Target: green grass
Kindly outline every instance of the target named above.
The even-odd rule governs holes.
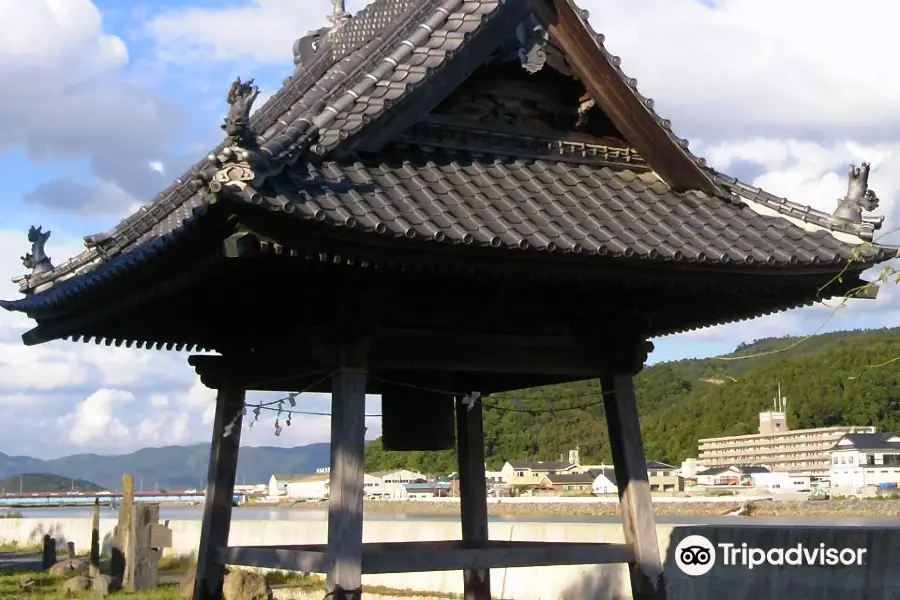
[[[0,552],[31,553],[42,553],[42,545],[37,543],[31,544],[21,544],[15,541],[10,541],[0,540]]]
[[[163,555],[158,562],[158,569],[162,571],[183,573],[188,571],[195,566],[195,561],[189,556]]]
[[[0,600],[20,600],[57,599],[66,597],[63,587],[66,578],[56,577],[43,573],[0,574]],[[167,585],[151,591],[133,593],[127,592],[118,592],[116,596],[129,598],[133,600],[180,600],[178,585]],[[89,590],[68,597],[79,598],[96,598],[96,594]],[[26,588],[22,585],[27,579],[31,579],[32,585]]]
[[[4,512],[0,513],[0,519],[18,519],[23,518],[23,514],[18,512]]]

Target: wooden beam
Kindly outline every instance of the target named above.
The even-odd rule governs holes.
[[[524,336],[483,334],[463,335],[446,332],[404,330],[380,328],[372,333],[367,361],[368,372],[393,371],[494,372],[552,376],[550,375],[597,377],[602,373],[599,367],[603,360],[590,345],[578,343],[575,338],[567,336]],[[316,361],[324,366],[339,364],[341,359],[340,334],[330,328],[308,327],[302,336],[303,341]]]
[[[326,586],[336,600],[358,600],[361,594],[364,476],[366,372],[360,368],[343,367],[332,376],[331,447],[331,463],[328,517],[328,550],[329,560]]]
[[[203,515],[193,600],[220,600],[222,596],[222,587],[224,580],[224,564],[218,560],[216,549],[227,546],[230,529],[233,498],[245,396],[245,389],[236,386],[226,385],[218,390],[210,452],[206,496]],[[224,433],[230,425],[230,433],[226,438]]]
[[[477,571],[495,568],[508,568],[584,564],[588,565],[628,563],[635,561],[634,553],[630,544],[604,543],[533,542],[490,541],[482,548],[467,547],[463,541],[443,541],[371,543],[362,544],[362,573],[369,574],[457,571]],[[323,572],[329,568],[326,547],[322,545],[304,545],[300,546],[288,546],[222,547],[216,554],[226,564],[263,568],[275,568],[308,572]]]
[[[315,545],[313,546],[277,547],[256,546],[232,547],[222,547],[217,549],[216,556],[219,563],[225,565],[233,565],[260,568],[267,568],[309,573],[327,573],[329,569],[329,561],[325,545]]]
[[[242,362],[238,364],[226,365],[222,356],[208,355],[193,355],[188,360],[208,388],[219,388],[227,377],[245,382],[248,390],[287,392],[302,390],[319,393],[330,393],[331,383],[328,379],[317,385],[312,385],[321,379],[324,373],[321,366],[309,366],[313,371],[297,374],[298,367],[289,363],[273,352],[270,360]],[[477,372],[454,373],[454,391],[479,389],[488,394],[519,390],[571,382],[591,378],[578,375],[571,376],[553,375]],[[411,371],[395,370],[370,372],[367,387],[367,394],[383,394],[394,386],[384,381],[416,381],[429,377],[430,373],[426,371]]]
[[[603,53],[595,37],[582,20],[569,0],[540,0],[535,3],[542,21],[546,22],[552,41],[564,52],[572,67],[596,102],[617,128],[667,184],[678,190],[701,190],[711,195],[717,195],[718,191],[711,179],[700,167],[667,133],[626,83]]]
[[[626,542],[632,546],[635,560],[629,565],[634,600],[663,600],[666,596],[663,568],[654,518],[645,457],[635,395],[632,370],[622,373],[604,376],[601,380],[604,404]]]
[[[470,405],[465,404],[462,398],[457,398],[456,403],[457,449],[462,537],[464,545],[470,548],[486,548],[489,541],[488,532],[488,513],[487,509],[482,404],[480,397]],[[463,572],[465,600],[491,600],[490,570],[486,569],[479,570],[467,570]]]
[[[518,389],[556,382],[595,378],[601,376],[604,359],[590,344],[580,343],[568,336],[525,336],[478,334],[466,336],[440,332],[381,329],[374,333],[370,343],[366,368],[370,374],[422,372],[455,373],[489,373],[506,375],[503,387],[489,390]],[[305,389],[331,370],[338,368],[343,360],[340,340],[344,337],[340,330],[326,327],[307,327],[290,340],[290,344],[261,348],[237,362],[227,362],[222,357],[198,355],[189,357],[189,361],[207,386],[215,387],[227,378],[238,381],[248,389],[265,389],[285,391]],[[521,377],[522,386],[505,387],[517,376]],[[369,394],[374,392],[377,380],[370,382]]]

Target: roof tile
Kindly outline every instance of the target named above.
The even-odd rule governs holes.
[[[385,223],[391,231],[443,232],[448,240],[459,240],[467,233],[482,243],[498,243],[515,248],[523,238],[535,249],[546,249],[552,239],[557,251],[573,251],[579,243],[585,250],[648,259],[678,260],[679,250],[687,260],[726,261],[788,265],[832,260],[835,254],[848,261],[852,249],[825,232],[806,232],[781,218],[764,216],[730,202],[693,193],[676,193],[653,182],[647,174],[601,166],[555,164],[545,161],[480,159],[468,152],[436,149],[409,151],[393,147],[382,158],[344,164],[333,161],[292,171],[270,182],[283,200],[307,202],[325,213],[325,222],[343,223],[343,216],[336,213],[336,206],[354,204],[355,214],[360,210]],[[550,185],[536,183],[552,170],[561,173]],[[494,200],[482,189],[504,189],[503,200]]]

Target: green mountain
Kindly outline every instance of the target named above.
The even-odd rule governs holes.
[[[647,458],[677,465],[685,458],[696,456],[698,438],[757,433],[758,413],[771,405],[779,383],[787,402],[788,423],[792,429],[840,425],[875,425],[879,431],[900,431],[900,328],[829,333],[805,338],[768,338],[742,344],[733,352],[721,357],[660,363],[642,370],[635,381]],[[511,459],[558,460],[577,444],[584,462],[612,462],[598,380],[591,380],[492,396],[485,400],[484,426],[488,468],[496,469]],[[384,452],[378,439],[367,446],[366,466],[369,471],[401,467],[428,473],[456,471],[454,452]]]
[[[25,473],[12,476],[0,481],[0,493],[33,493],[66,492],[74,491],[79,492],[102,492],[104,488],[94,483],[80,479],[74,479],[46,473]]]
[[[142,449],[126,455],[113,455],[81,454],[49,460],[43,460],[22,456],[10,456],[0,453],[0,478],[26,472],[59,475],[71,484],[70,478],[78,478],[94,482],[110,490],[121,490],[123,473],[133,474],[136,489],[151,490],[158,489],[181,490],[205,486],[209,455],[209,444],[197,444],[188,446],[171,446]],[[329,465],[329,444],[321,443],[292,448],[264,447],[244,447],[240,449],[237,476],[237,483],[267,483],[272,473],[308,474]],[[19,484],[17,480],[8,486],[7,492],[17,492]]]

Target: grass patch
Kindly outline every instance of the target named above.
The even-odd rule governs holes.
[[[10,541],[0,540],[0,552],[17,553],[42,553],[44,547],[40,544],[35,543],[27,544],[21,544],[16,541]]]
[[[13,511],[8,512],[0,512],[0,519],[19,519],[24,518],[22,513]]]
[[[66,597],[63,587],[65,578],[51,576],[45,573],[0,574],[0,599],[5,600],[59,599]],[[154,590],[133,593],[125,592],[118,592],[115,596],[121,596],[136,600],[180,600],[178,585],[166,585]],[[68,597],[79,598],[96,598],[96,594],[89,590]],[[25,587],[25,582],[30,579],[32,585]]]
[[[306,590],[325,590],[325,580],[317,575],[313,574],[305,575],[297,572],[283,571],[267,571],[264,575],[268,583],[273,586],[279,585],[294,587]]]
[[[436,592],[434,591],[424,592],[412,590],[401,590],[380,586],[374,586],[362,585],[362,594],[368,594],[398,597],[414,597],[414,596],[439,599],[451,599],[455,600],[462,597],[463,595],[446,592]]]
[[[190,555],[174,555],[168,554],[163,556],[159,560],[158,565],[159,571],[176,572],[185,573],[196,566],[195,560]]]

